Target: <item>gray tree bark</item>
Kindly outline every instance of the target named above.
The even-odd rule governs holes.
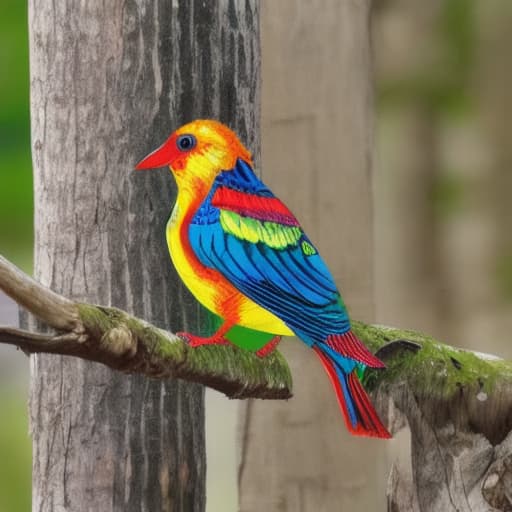
[[[163,231],[175,194],[172,181],[166,171],[136,174],[132,172],[135,162],[163,141],[175,127],[194,118],[213,116],[231,125],[253,149],[258,149],[259,97],[259,41],[258,8],[255,0],[240,3],[226,0],[178,2],[113,0],[106,2],[56,0],[52,2],[29,1],[30,36],[32,141],[35,195],[35,274],[38,280],[70,298],[121,307],[160,326],[178,326],[197,332],[201,326],[198,306],[177,279],[169,261]],[[64,357],[33,355],[30,410],[33,441],[33,511],[203,511],[205,503],[205,469],[203,388],[177,381],[163,383],[119,374],[99,365]]]
[[[262,119],[263,177],[272,188],[300,217],[305,229],[319,247],[341,289],[352,317],[371,321],[374,315],[372,190],[372,89],[369,30],[370,3],[333,0],[305,2],[288,1],[264,2],[262,11],[263,113]],[[244,403],[241,423],[240,508],[241,512],[258,512],[263,510],[331,512],[337,510],[374,511],[383,509],[387,474],[386,459],[386,443],[352,437],[345,433],[342,417],[328,379],[312,351],[297,340],[283,342],[280,347],[290,364],[294,378],[294,398],[288,403],[262,403],[255,401]]]

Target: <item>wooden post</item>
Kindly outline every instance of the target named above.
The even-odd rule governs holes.
[[[258,12],[256,0],[238,3],[223,0],[178,2],[113,0],[106,2],[56,0],[52,2],[29,1],[31,80],[31,107],[35,197],[35,276],[43,283],[71,298],[118,306],[163,327],[173,325],[196,331],[200,328],[198,305],[178,281],[170,263],[164,239],[164,228],[175,194],[173,181],[166,171],[143,174],[132,173],[135,162],[163,141],[176,126],[197,117],[218,117],[237,131],[251,147],[258,148],[259,96],[259,51]],[[205,502],[205,464],[203,391],[200,386],[174,381],[165,383],[114,373],[103,366],[65,357],[32,355],[31,404],[30,408],[33,443],[33,511],[204,511]]]

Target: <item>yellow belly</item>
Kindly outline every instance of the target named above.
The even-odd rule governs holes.
[[[177,204],[168,222],[166,231],[167,241],[171,259],[181,279],[197,300],[209,310],[224,319],[236,319],[236,324],[253,329],[279,335],[293,336],[293,332],[279,318],[269,311],[263,308],[242,294],[218,272],[206,267],[195,258],[188,243],[188,238],[182,234],[182,230],[185,214],[179,211],[183,208]]]

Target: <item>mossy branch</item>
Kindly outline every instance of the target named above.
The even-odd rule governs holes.
[[[388,510],[410,512],[447,510],[509,510],[512,503],[508,483],[512,476],[512,363],[491,355],[454,348],[439,342],[429,336],[415,332],[357,323],[353,328],[359,336],[388,366],[383,372],[366,372],[365,385],[373,391],[377,408],[383,413],[387,412],[387,422],[392,432],[396,432],[406,425],[410,428],[412,466],[406,467],[394,463],[387,490]]]
[[[287,363],[277,350],[264,358],[232,346],[208,346],[191,348],[180,338],[174,334],[158,328],[119,309],[75,302],[60,296],[35,281],[0,255],[0,289],[48,325],[58,331],[52,335],[41,334],[0,326],[0,342],[14,345],[28,353],[43,353],[67,355],[102,363],[118,371],[143,374],[155,378],[178,378],[200,383],[218,390],[232,398],[252,398],[285,399],[291,397],[291,376]]]
[[[354,331],[386,364],[386,371],[367,371],[364,384],[367,388],[375,391],[387,400],[391,398],[407,417],[408,412],[405,403],[412,397],[424,417],[430,419],[438,426],[445,425],[449,422],[457,428],[484,435],[493,444],[500,443],[512,429],[512,363],[492,355],[455,348],[440,342],[427,335],[412,331],[380,326],[370,326],[355,321]],[[397,424],[395,431],[402,426]]]
[[[233,346],[206,346],[192,349],[176,335],[158,328],[119,309],[73,302],[45,288],[0,256],[0,288],[28,310],[57,331],[54,335],[37,334],[10,328],[0,328],[0,342],[15,345],[29,353],[41,352],[74,356],[102,363],[119,371],[144,374],[154,378],[179,378],[201,383],[225,393],[228,397],[245,398],[250,397],[284,399],[291,397],[291,376],[287,363],[277,350],[264,359]],[[364,384],[387,400],[390,396],[398,407],[404,400],[404,393],[414,396],[424,414],[431,414],[441,423],[449,418],[459,425],[471,425],[472,430],[483,434],[490,440],[501,440],[512,427],[512,364],[493,356],[453,348],[421,333],[353,322],[353,330],[387,365],[386,371],[367,371]]]

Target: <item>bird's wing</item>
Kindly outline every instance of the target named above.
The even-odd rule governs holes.
[[[219,175],[210,193],[192,220],[189,230],[190,243],[198,259],[205,265],[218,271],[246,296],[280,318],[295,332],[307,342],[322,341],[330,334],[346,332],[349,328],[348,316],[334,281],[324,262],[290,210],[257,178],[248,165],[240,159],[233,170],[225,171]]]

